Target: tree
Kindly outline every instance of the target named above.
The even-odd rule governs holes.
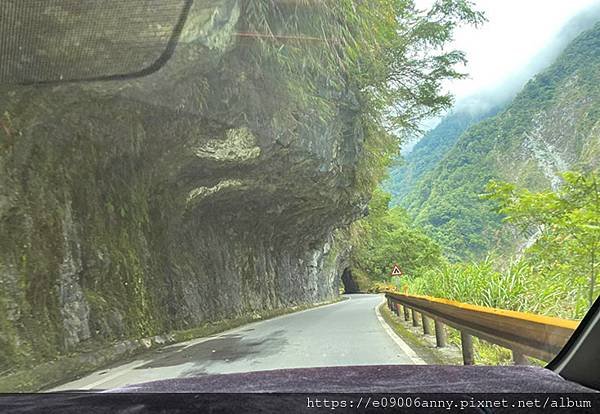
[[[600,190],[598,186],[598,175],[594,172],[585,173],[567,172],[562,175],[563,185],[556,191],[549,191],[534,193],[509,183],[493,181],[488,184],[487,193],[484,197],[498,202],[498,212],[504,215],[504,221],[516,224],[523,233],[530,233],[533,229],[538,235],[538,243],[543,243],[546,249],[545,253],[546,257],[551,257],[566,246],[574,246],[571,252],[574,258],[582,261],[587,268],[588,278],[588,292],[587,297],[590,307],[594,301],[595,293],[598,255],[600,244]]]
[[[399,143],[404,135],[415,130],[422,119],[438,114],[452,105],[452,97],[443,91],[442,84],[449,79],[459,79],[465,77],[456,67],[467,62],[462,51],[448,50],[447,45],[452,41],[454,30],[460,25],[478,25],[485,20],[483,14],[473,9],[472,3],[467,0],[435,0],[428,10],[420,10],[413,0],[300,0],[296,1],[264,0],[243,1],[244,31],[263,34],[256,39],[262,49],[253,57],[262,70],[272,69],[275,74],[283,77],[290,90],[290,95],[299,107],[289,106],[290,118],[299,123],[304,122],[298,114],[315,111],[324,122],[331,121],[337,112],[340,94],[351,94],[356,104],[351,109],[359,114],[360,122],[353,126],[365,139],[356,177],[357,188],[365,195],[369,195],[383,176],[391,159],[398,154]],[[324,84],[339,89],[338,93],[330,94],[324,93]]]
[[[399,207],[389,209],[390,195],[380,190],[376,190],[369,206],[369,214],[367,218],[361,220],[354,225],[352,235],[353,241],[352,264],[354,270],[372,280],[383,280],[387,278],[395,263],[399,264],[405,276],[410,277],[418,274],[426,268],[439,265],[442,260],[440,248],[419,229],[410,224],[410,219],[405,211]]]

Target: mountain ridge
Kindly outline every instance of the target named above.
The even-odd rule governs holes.
[[[558,174],[568,169],[595,168],[600,158],[599,130],[600,108],[600,38],[600,22],[591,29],[581,34],[566,48],[552,65],[529,81],[523,89],[507,107],[495,115],[468,128],[432,170],[427,171],[400,203],[413,215],[415,223],[423,226],[445,249],[450,258],[480,257],[493,248],[514,244],[514,235],[501,226],[500,219],[493,211],[493,205],[478,198],[485,190],[485,184],[492,179],[506,180],[536,190],[557,186],[559,182]]]

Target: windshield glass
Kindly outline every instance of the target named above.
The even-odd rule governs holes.
[[[600,7],[587,0],[551,3],[540,8],[514,1],[414,0],[147,0],[88,2],[3,0],[0,11],[0,392],[32,392],[54,390],[112,390],[144,382],[205,375],[294,368],[370,365],[547,365],[565,345],[600,293],[596,274],[600,257]]]

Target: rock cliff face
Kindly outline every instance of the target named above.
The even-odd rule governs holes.
[[[195,1],[174,55],[159,72],[135,80],[2,88],[0,102],[0,308],[0,371],[27,361],[42,361],[94,341],[150,335],[252,312],[326,300],[338,295],[347,249],[335,239],[336,230],[355,220],[365,204],[354,188],[355,166],[362,149],[362,135],[357,118],[358,105],[352,92],[344,84],[334,86],[314,75],[321,97],[336,103],[326,116],[299,103],[276,62],[265,57],[263,65],[257,62],[268,52],[255,40],[236,37],[235,30],[244,24],[240,2],[231,0]]]

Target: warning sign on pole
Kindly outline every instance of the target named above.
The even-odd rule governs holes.
[[[391,275],[394,276],[401,276],[403,274],[401,270],[397,264],[394,264],[393,268],[391,272]]]

